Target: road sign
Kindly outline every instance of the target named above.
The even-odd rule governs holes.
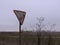
[[[13,10],[17,17],[20,23],[21,26],[23,24],[26,13],[25,11]]]

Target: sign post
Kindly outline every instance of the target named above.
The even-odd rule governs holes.
[[[21,24],[22,26],[25,18],[26,12],[25,11],[13,10],[19,22],[19,44],[21,45]]]

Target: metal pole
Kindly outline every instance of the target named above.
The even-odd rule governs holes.
[[[21,45],[21,23],[19,21],[19,45]]]

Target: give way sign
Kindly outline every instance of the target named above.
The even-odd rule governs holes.
[[[16,15],[18,20],[19,20],[20,25],[22,25],[24,21],[26,13],[25,11],[15,10],[13,10],[15,14]]]

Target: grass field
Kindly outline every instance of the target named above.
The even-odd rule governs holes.
[[[0,32],[0,45],[19,45],[19,32]],[[38,41],[37,33],[35,32],[22,32],[21,35],[21,44],[24,45],[37,45]],[[51,35],[51,40],[50,38],[51,43],[50,41],[51,45],[60,45],[60,33],[58,32],[52,32],[50,35]],[[49,40],[49,33],[47,32],[41,32],[40,40],[40,44],[43,45],[48,45]]]

